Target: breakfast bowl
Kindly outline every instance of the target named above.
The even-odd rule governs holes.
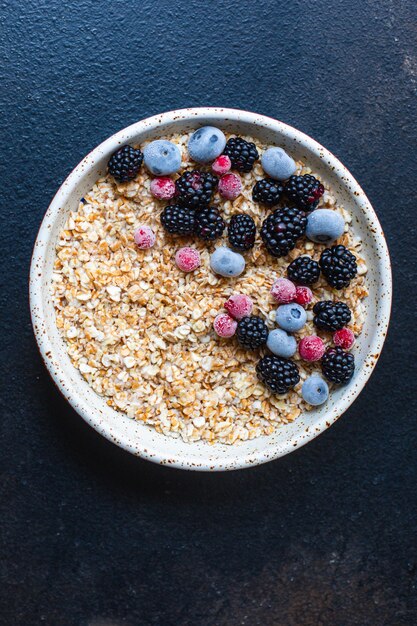
[[[352,403],[364,387],[380,355],[389,322],[392,287],[389,254],[382,230],[373,208],[355,179],[334,155],[308,136],[282,122],[255,113],[225,108],[191,108],[164,113],[140,121],[124,129],[107,139],[84,158],[63,183],[49,207],[40,228],[34,248],[30,274],[30,307],[35,335],[43,359],[59,390],[84,420],[109,440],[131,453],[159,464],[188,470],[219,471],[251,467],[283,456],[306,444],[334,423]],[[71,211],[76,211],[80,201],[100,177],[105,175],[109,159],[123,144],[138,145],[167,136],[189,133],[203,126],[212,126],[229,133],[252,137],[261,143],[281,147],[296,160],[304,162],[330,187],[337,202],[349,212],[353,232],[361,242],[361,254],[367,267],[366,285],[368,294],[363,303],[363,326],[354,346],[355,372],[349,385],[335,387],[325,404],[300,413],[294,420],[278,425],[270,434],[247,438],[229,445],[216,441],[187,441],[178,436],[171,437],[138,419],[130,419],[109,403],[105,396],[97,393],[72,363],[62,334],[57,326],[52,290],[57,243]]]

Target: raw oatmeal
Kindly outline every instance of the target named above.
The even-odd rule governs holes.
[[[240,293],[249,295],[254,301],[254,313],[262,316],[272,330],[275,326],[275,304],[269,292],[275,279],[284,275],[289,262],[305,252],[317,261],[324,246],[302,238],[285,258],[275,258],[268,254],[259,236],[260,223],[272,210],[252,202],[252,186],[265,175],[258,160],[251,172],[241,174],[243,191],[235,201],[225,201],[216,193],[212,204],[219,207],[226,221],[235,211],[246,212],[254,218],[258,231],[255,247],[245,254],[247,270],[238,278],[223,278],[210,271],[209,258],[214,249],[226,241],[226,234],[214,243],[194,240],[193,245],[201,252],[201,267],[186,275],[174,263],[175,252],[191,240],[168,235],[160,225],[159,214],[167,202],[158,201],[150,193],[151,176],[143,166],[136,179],[127,183],[117,183],[109,176],[101,178],[80,202],[78,209],[70,214],[57,244],[52,287],[57,324],[72,362],[92,388],[106,399],[108,405],[131,418],[153,426],[159,432],[191,442],[199,440],[229,444],[272,433],[278,425],[294,421],[302,412],[311,408],[301,397],[302,381],[317,369],[317,364],[302,361],[297,352],[293,358],[299,368],[301,382],[286,395],[275,395],[257,380],[255,365],[265,350],[255,353],[242,349],[235,339],[221,339],[213,332],[213,321],[230,295]],[[314,300],[343,300],[353,314],[349,326],[358,336],[363,326],[362,300],[367,294],[365,282],[366,266],[361,256],[361,244],[350,229],[351,218],[326,186],[319,206],[340,212],[345,220],[345,232],[337,242],[345,245],[357,257],[358,273],[347,288],[336,293],[321,276],[314,288]],[[140,250],[134,243],[134,231],[142,223],[151,226],[157,236],[156,245],[148,250]],[[182,148],[182,168],[195,168],[187,154],[188,135],[167,137]],[[297,339],[316,333],[311,306],[307,312],[307,324],[296,335]],[[297,173],[312,173],[309,168],[298,161]],[[332,333],[320,332],[320,336],[330,345]],[[255,142],[261,154],[267,147]]]

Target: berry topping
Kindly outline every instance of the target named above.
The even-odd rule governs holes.
[[[197,129],[191,136],[188,143],[188,151],[191,159],[199,163],[208,163],[212,161],[222,153],[226,144],[226,138],[223,132],[218,128],[211,126],[208,126]]]
[[[276,355],[281,357],[288,358],[294,355],[297,349],[297,343],[294,337],[290,335],[285,331],[281,329],[275,329],[270,331],[268,337],[267,346],[272,353]]]
[[[217,335],[223,338],[227,338],[231,337],[235,334],[237,327],[237,321],[235,320],[226,313],[219,313],[216,317],[213,323],[214,329]]]
[[[278,394],[282,394],[286,393],[298,383],[300,379],[298,368],[296,364],[290,360],[285,359],[275,355],[265,355],[258,363],[256,367],[257,375],[260,381],[264,383],[271,391]]]
[[[297,286],[296,289],[296,294],[294,300],[297,303],[303,306],[305,306],[311,302],[313,298],[313,294],[310,288],[306,286]]]
[[[307,174],[302,176],[291,176],[287,183],[286,182],[285,190],[287,197],[294,202],[297,207],[307,212],[311,211],[317,207],[320,198],[324,192],[324,186],[312,175]]]
[[[245,259],[241,254],[237,253],[226,247],[222,246],[214,251],[210,258],[210,265],[213,272],[224,277],[235,277],[240,275],[245,270]]]
[[[144,162],[148,170],[155,176],[164,176],[172,174],[178,171],[181,166],[181,153],[177,145],[167,140],[155,140],[146,145],[143,152],[144,156]]]
[[[224,305],[224,307],[227,311],[234,319],[239,320],[246,316],[248,316],[251,314],[253,307],[253,302],[249,296],[242,294],[235,294],[228,299]]]
[[[352,330],[347,328],[343,328],[336,331],[333,336],[333,341],[335,345],[344,349],[345,350],[349,350],[353,345],[355,341],[355,336]]]
[[[311,362],[317,361],[321,359],[325,351],[325,345],[323,341],[320,337],[313,335],[302,338],[298,347],[299,353],[301,358],[306,361]]]
[[[232,164],[232,168],[242,172],[249,172],[251,171],[256,160],[258,160],[259,156],[258,152],[254,143],[245,141],[239,137],[228,139],[224,152],[225,155],[229,156]]]
[[[278,303],[282,304],[286,304],[294,301],[296,294],[296,288],[294,284],[289,280],[285,278],[279,278],[274,282],[270,291],[271,295]]]
[[[306,236],[311,240],[317,243],[330,243],[340,237],[344,231],[344,220],[339,212],[329,209],[317,209],[308,215],[307,220]]]
[[[321,301],[315,304],[313,308],[314,315],[314,323],[318,328],[329,331],[335,331],[340,329],[347,325],[351,318],[351,312],[348,306],[343,302]]]
[[[320,274],[320,269],[319,264],[308,256],[300,256],[292,261],[287,268],[287,274],[290,280],[302,285],[310,285],[318,281]]]
[[[161,223],[165,230],[172,234],[187,235],[194,233],[196,222],[196,212],[194,209],[176,205],[169,205],[162,210],[161,217]]]
[[[218,184],[217,177],[209,173],[201,172],[197,170],[185,171],[176,182],[176,188],[178,196],[178,201],[183,204],[196,208],[204,207],[208,205]]]
[[[276,312],[276,321],[281,328],[289,332],[295,332],[300,330],[305,324],[307,320],[307,315],[305,309],[296,303],[280,305]]]
[[[327,349],[322,360],[322,371],[324,375],[329,381],[340,384],[345,384],[349,382],[353,375],[355,367],[354,357],[353,354],[343,351],[343,349],[339,347]]]
[[[117,150],[111,157],[108,163],[108,170],[115,180],[122,183],[129,181],[135,178],[141,166],[143,159],[143,154],[139,149],[135,149],[129,145],[125,145]]]
[[[257,181],[253,188],[252,193],[252,197],[255,202],[262,203],[268,206],[272,206],[277,205],[280,199],[283,192],[283,185],[270,178],[267,178]]]
[[[241,193],[242,189],[242,185],[240,177],[237,174],[231,173],[225,175],[220,179],[218,188],[221,196],[226,199],[231,200],[235,200]]]
[[[268,336],[268,329],[263,319],[257,316],[245,316],[237,323],[237,338],[240,344],[247,349],[253,350],[266,344]]]
[[[220,237],[225,229],[226,225],[217,208],[215,207],[208,207],[202,209],[196,213],[196,219],[195,232],[202,240],[212,241]]]
[[[297,241],[305,232],[307,220],[304,213],[295,207],[289,208],[277,209],[264,220],[260,233],[263,241],[269,253],[276,257],[280,257],[284,256],[295,247]]]
[[[274,179],[281,181],[285,180],[295,173],[296,169],[296,165],[294,161],[282,148],[276,147],[271,147],[264,152],[261,160],[262,166],[267,175]]]
[[[356,257],[343,245],[336,245],[325,249],[322,253],[319,261],[321,269],[325,278],[330,285],[336,289],[341,289],[348,286],[351,279],[355,277],[357,273]]]
[[[193,248],[189,247],[183,247],[176,252],[175,256],[175,260],[177,267],[181,270],[185,272],[191,272],[198,268],[201,264],[200,255],[199,251]]]
[[[236,249],[242,251],[246,251],[250,249],[254,246],[256,235],[256,227],[253,218],[247,214],[240,213],[232,216],[228,226],[228,239],[231,246]]]
[[[216,175],[221,176],[228,173],[231,168],[231,162],[230,158],[226,155],[221,155],[212,163],[212,170]]]
[[[149,226],[145,225],[140,225],[142,226],[138,227],[134,234],[134,239],[137,246],[141,249],[148,249],[153,247],[156,241],[156,237],[153,231]]]
[[[157,177],[152,180],[150,186],[150,190],[152,195],[156,198],[160,200],[168,200],[173,198],[176,192],[175,182],[171,178],[165,177]]]
[[[329,393],[328,384],[317,374],[313,374],[305,380],[302,386],[301,392],[304,400],[308,403],[313,406],[318,406],[322,404],[327,400]]]

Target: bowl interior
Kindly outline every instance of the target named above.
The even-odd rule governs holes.
[[[391,278],[388,252],[380,225],[365,195],[353,178],[334,156],[310,138],[286,125],[266,117],[239,111],[223,109],[191,109],[164,114],[139,122],[108,139],[85,158],[62,185],[46,214],[35,245],[31,271],[31,307],[35,332],[42,355],[56,383],[75,409],[99,432],[127,450],[156,462],[191,469],[218,470],[245,467],[267,461],[287,453],[302,445],[324,430],[342,414],[364,386],[376,362],[383,344],[389,317],[391,297]],[[110,153],[125,143],[138,143],[164,135],[189,131],[205,124],[215,125],[226,131],[252,136],[262,142],[282,147],[297,159],[302,159],[330,185],[338,201],[351,212],[353,231],[363,240],[363,254],[368,266],[367,284],[370,296],[364,301],[366,319],[363,331],[354,348],[357,366],[353,381],[348,386],[333,390],[326,405],[301,415],[294,423],[279,427],[273,435],[229,446],[219,444],[189,443],[159,434],[152,428],[132,420],[108,407],[105,401],[93,391],[71,363],[55,323],[55,315],[51,297],[51,286],[56,243],[69,211],[76,210],[80,199],[104,172]]]

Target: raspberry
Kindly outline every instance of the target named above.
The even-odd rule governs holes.
[[[230,158],[226,155],[221,155],[212,163],[212,171],[217,175],[221,176],[228,173],[231,168],[231,162]]]
[[[294,284],[289,280],[285,278],[279,278],[274,282],[270,291],[271,294],[276,301],[281,304],[285,304],[293,302],[295,298],[296,294],[296,288]]]
[[[193,271],[199,267],[201,262],[200,259],[200,253],[196,249],[189,247],[183,247],[176,252],[175,256],[175,260],[177,267],[181,270],[185,272],[189,272]]]
[[[219,192],[222,197],[229,200],[235,200],[241,193],[242,189],[242,185],[240,177],[237,174],[231,173],[225,175],[220,179],[218,187]]]
[[[175,183],[171,178],[167,177],[159,177],[155,178],[151,181],[150,188],[151,194],[156,198],[162,200],[168,200],[174,197],[176,190]]]
[[[219,313],[216,317],[213,323],[213,327],[217,335],[223,338],[227,338],[231,337],[235,334],[237,327],[237,321],[225,313]]]
[[[321,359],[325,351],[325,345],[323,341],[320,337],[313,335],[302,338],[298,347],[300,357],[306,361],[311,362],[316,361]]]
[[[224,305],[224,307],[227,311],[234,319],[239,320],[246,316],[248,316],[252,313],[253,304],[252,300],[248,296],[241,294],[237,294],[231,296]]]
[[[349,350],[353,345],[355,341],[355,336],[352,330],[346,328],[342,328],[334,333],[333,337],[333,341],[335,345],[344,349],[345,350]]]
[[[296,294],[294,300],[297,303],[303,306],[307,305],[311,302],[313,298],[313,294],[310,288],[306,286],[297,286],[296,289]]]
[[[141,225],[134,233],[134,238],[135,242],[140,249],[147,249],[152,248],[156,241],[156,237],[154,233],[150,227],[145,225]]]

